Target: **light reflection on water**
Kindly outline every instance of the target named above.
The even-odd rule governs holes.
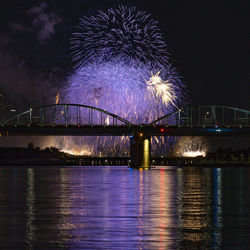
[[[133,170],[126,167],[36,167],[32,168],[18,167],[2,167],[0,171],[0,249],[6,249],[10,248],[17,249],[23,248],[34,249],[62,248],[71,249],[174,249],[246,249],[250,243],[248,233],[250,222],[250,199],[248,193],[249,187],[250,168],[229,168],[167,167],[148,170]]]
[[[27,170],[27,176],[26,180],[27,182],[26,201],[26,212],[25,210],[26,218],[26,240],[25,240],[29,248],[31,248],[33,247],[33,243],[35,240],[36,239],[35,234],[35,227],[34,223],[35,219],[35,213],[34,209],[35,201],[34,179],[34,169],[30,168],[28,169]]]

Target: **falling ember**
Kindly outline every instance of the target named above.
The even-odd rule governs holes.
[[[59,93],[57,93],[56,98],[56,104],[58,104],[60,96]]]
[[[105,121],[105,125],[109,125],[110,124],[109,117],[107,117]]]

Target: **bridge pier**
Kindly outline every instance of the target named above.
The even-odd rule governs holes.
[[[131,167],[134,168],[146,168],[150,167],[151,160],[150,157],[151,147],[151,143],[150,136],[146,136],[141,133],[139,134],[134,136],[130,138],[130,147]]]

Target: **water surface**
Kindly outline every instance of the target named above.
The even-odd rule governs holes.
[[[0,168],[0,249],[134,249],[249,249],[250,243],[249,233],[250,229],[250,168],[244,167],[233,168],[165,167],[148,170],[135,170],[123,167],[15,167],[8,166]]]

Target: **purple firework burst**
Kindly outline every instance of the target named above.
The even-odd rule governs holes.
[[[81,18],[80,24],[77,28],[78,32],[74,33],[72,40],[73,59],[76,65],[74,71],[70,77],[65,91],[64,102],[83,104],[101,108],[114,113],[134,123],[148,123],[170,112],[174,109],[181,107],[184,101],[185,91],[185,87],[175,69],[169,61],[167,47],[156,21],[152,20],[150,15],[143,11],[137,11],[135,7],[130,8],[122,5],[115,9],[110,9],[106,12],[99,11],[96,16],[86,17]],[[99,150],[103,151],[110,152],[112,148],[115,153],[118,144],[128,145],[128,139],[110,138],[86,139],[82,139],[78,138],[77,144],[84,144],[93,149],[95,155]],[[160,139],[154,138],[153,148],[160,144],[167,145],[164,138]],[[164,143],[159,143],[161,139]]]
[[[128,61],[135,59],[148,64],[148,61],[162,65],[168,63],[168,56],[167,47],[162,34],[158,26],[158,22],[151,18],[151,15],[144,11],[137,11],[135,7],[129,7],[121,5],[116,9],[108,9],[106,13],[100,10],[96,16],[82,17],[76,31],[73,35],[71,42],[72,46],[73,61],[75,62],[77,67],[87,63],[95,62],[98,60],[109,60],[115,57],[122,57]]]

